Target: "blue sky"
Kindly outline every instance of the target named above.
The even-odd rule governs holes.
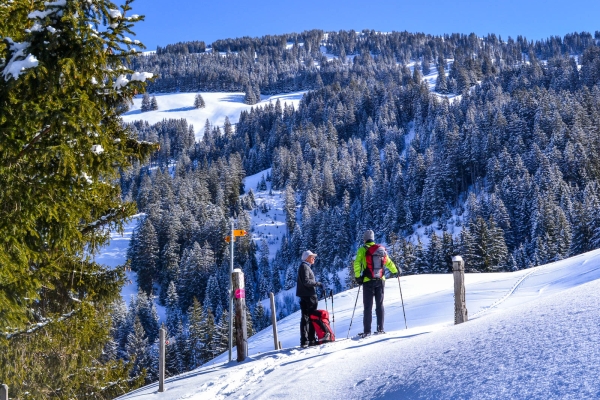
[[[600,30],[600,1],[514,0],[453,0],[449,1],[363,0],[322,0],[286,1],[260,0],[252,1],[230,0],[138,0],[133,3],[133,13],[146,15],[146,21],[135,26],[137,37],[151,50],[164,45],[181,41],[203,40],[208,44],[217,39],[246,36],[252,37],[303,31],[316,28],[326,30],[373,29],[379,31],[397,31],[422,32],[434,34],[453,33],[500,34],[504,40],[509,36],[523,35],[530,39],[539,39],[554,35],[563,36],[567,33]]]

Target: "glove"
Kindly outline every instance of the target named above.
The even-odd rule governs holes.
[[[322,287],[324,285],[320,282],[316,282],[316,286],[318,287]]]
[[[365,277],[359,276],[361,277],[356,277],[355,280],[356,282],[359,286],[363,284],[364,278]]]
[[[392,278],[396,278],[400,275],[397,273],[393,273],[389,276]]]

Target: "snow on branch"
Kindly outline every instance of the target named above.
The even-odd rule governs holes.
[[[113,85],[113,88],[117,90],[125,86],[130,82],[137,81],[144,82],[148,79],[152,78],[154,74],[146,72],[134,72],[131,77],[131,79],[127,79],[125,75],[118,76]]]
[[[27,54],[26,50],[30,46],[30,42],[15,42],[10,38],[6,38],[5,40],[9,47],[12,54],[11,58],[4,67],[2,74],[6,82],[12,78],[16,80],[28,69],[37,67],[39,62],[35,56],[31,54]],[[58,17],[62,16],[62,10],[67,4],[66,0],[49,1],[44,3],[45,9],[41,11],[37,10],[28,14],[29,19],[43,20],[49,16],[54,16]],[[25,32],[29,33],[43,30],[43,25],[36,21],[30,29],[25,29]],[[52,33],[56,32],[55,28],[49,26],[45,28]]]
[[[153,75],[152,73],[144,72],[136,72],[132,74],[131,81],[138,81],[145,82],[147,78],[148,79],[149,79],[153,77]]]
[[[110,210],[107,214],[101,217],[97,220],[86,225],[79,231],[83,234],[86,234],[102,226],[109,224],[114,221],[123,217],[123,213],[124,209],[119,207],[118,209],[114,209]]]
[[[117,90],[127,85],[129,82],[125,75],[119,75],[115,82],[113,86],[113,88]]]
[[[121,13],[118,9],[110,9],[109,11],[109,15],[113,18],[115,19],[122,18],[122,14]]]
[[[8,81],[11,77],[17,80],[21,74],[30,68],[38,67],[38,61],[36,57],[31,54],[26,54],[26,50],[30,44],[29,42],[18,43],[7,37],[6,41],[10,47],[10,51],[12,52],[12,56],[4,68],[3,73],[5,81]]]
[[[72,310],[70,313],[64,314],[59,318],[54,320],[55,319],[47,319],[42,322],[37,323],[27,330],[10,333],[4,333],[5,338],[8,339],[24,334],[30,334],[38,330],[43,328],[51,323],[63,321],[71,317],[75,314],[76,310]]]
[[[104,152],[104,148],[100,145],[93,145],[91,150],[94,154],[99,155],[103,153]]]
[[[45,2],[44,5],[47,9],[43,11],[35,11],[31,12],[28,16],[29,19],[43,19],[52,14],[59,12],[61,8],[66,6],[66,0],[58,0],[51,2]]]

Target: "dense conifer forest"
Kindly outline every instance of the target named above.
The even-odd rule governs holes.
[[[335,293],[353,285],[352,279],[342,279],[365,229],[374,229],[377,241],[386,243],[393,260],[408,274],[448,272],[451,255],[463,254],[469,272],[516,271],[578,254],[600,247],[599,189],[600,159],[600,33],[576,33],[540,41],[456,34],[439,36],[402,32],[344,31],[327,33],[316,30],[299,34],[220,40],[207,47],[202,42],[180,43],[134,59],[130,65],[159,75],[148,87],[150,92],[244,91],[250,105],[263,94],[308,90],[297,109],[277,103],[256,107],[242,114],[237,125],[212,126],[207,120],[201,141],[194,142],[194,129],[184,120],[166,120],[153,126],[143,121],[130,124],[141,140],[162,145],[149,162],[122,172],[121,187],[126,200],[135,200],[146,216],[132,239],[129,257],[131,268],[138,273],[140,294],[135,305],[117,307],[116,328],[120,354],[128,360],[130,340],[153,342],[156,325],[147,297],[155,295],[168,310],[167,325],[173,339],[170,373],[182,372],[208,361],[226,346],[228,248],[222,238],[227,235],[229,218],[236,217],[240,229],[250,228],[249,213],[257,208],[252,192],[241,198],[244,177],[272,167],[268,180],[274,189],[284,190],[287,232],[276,255],[270,259],[268,247],[243,238],[237,245],[237,262],[246,275],[248,312],[257,331],[268,324],[267,313],[258,302],[270,293],[294,287],[299,253],[308,247],[319,254],[317,278]],[[282,316],[298,309],[290,295],[279,308]],[[438,76],[434,91],[423,81],[423,76],[437,70]],[[148,367],[150,380],[154,366],[142,356],[135,358],[136,365]]]

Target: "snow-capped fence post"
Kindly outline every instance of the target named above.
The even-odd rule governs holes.
[[[245,288],[244,275],[241,269],[237,268],[233,270],[232,277],[235,307],[235,321],[236,337],[237,361],[240,362],[245,360],[247,353],[247,328],[245,298]]]
[[[0,400],[8,400],[8,387],[6,384],[2,384],[1,386],[0,384]]]
[[[464,262],[461,256],[453,256],[452,258],[454,281],[455,316],[455,324],[459,324],[468,321],[468,312],[466,306],[464,278]]]
[[[277,324],[275,302],[274,295],[271,291],[270,296],[271,320],[272,322],[273,331],[274,343],[274,349],[277,350],[281,349],[278,339]]]
[[[158,392],[164,392],[165,367],[165,342],[166,330],[162,326],[159,330],[159,387]]]

